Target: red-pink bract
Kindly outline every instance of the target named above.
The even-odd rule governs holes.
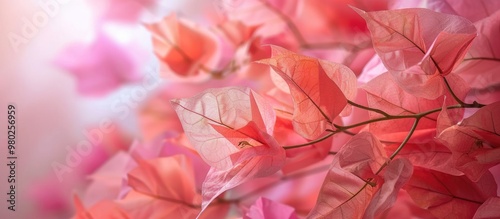
[[[276,46],[271,46],[272,50],[272,58],[259,61],[259,63],[270,65],[272,69],[281,76],[288,85],[294,102],[293,124],[295,130],[303,137],[309,139],[313,139],[321,136],[327,128],[332,128],[331,124],[347,105],[347,99],[355,98],[356,90],[355,77],[352,71],[343,65],[324,61],[300,55]]]
[[[426,9],[405,9],[371,12],[365,12],[359,9],[355,9],[366,20],[371,33],[374,47],[386,67],[399,85],[407,92],[413,95],[429,99],[435,99],[443,95],[446,89],[440,77],[449,75],[455,67],[459,65],[476,35],[476,30],[473,24],[466,19],[458,16],[439,13]]]

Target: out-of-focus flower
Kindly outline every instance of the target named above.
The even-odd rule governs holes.
[[[162,76],[170,78],[178,76],[181,78],[189,77],[191,81],[196,78],[203,79],[210,75],[208,74],[200,74],[203,72],[209,72],[217,66],[220,58],[219,43],[217,37],[211,32],[201,27],[196,26],[183,19],[179,19],[174,13],[160,21],[146,26],[152,34],[153,40],[153,44],[156,56],[159,58],[161,67],[160,72]]]
[[[137,50],[130,49],[130,45],[123,45],[114,40],[105,31],[100,31],[94,41],[90,44],[76,43],[71,45],[56,58],[55,63],[56,65],[69,72],[76,78],[78,92],[83,95],[92,96],[99,96],[104,95],[116,89],[123,84],[139,81],[142,77],[140,72],[141,58]]]
[[[252,205],[247,213],[244,218],[247,219],[275,219],[279,218],[296,219],[298,218],[295,213],[295,209],[289,206],[261,197],[256,201],[254,205]]]
[[[97,0],[93,0],[91,3],[98,12],[102,20],[122,22],[126,22],[131,23],[139,21],[141,16],[144,12],[152,10],[157,5],[157,0]]]

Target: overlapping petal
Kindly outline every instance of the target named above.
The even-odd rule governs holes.
[[[272,46],[272,58],[259,61],[259,62],[270,66],[278,74],[279,74],[288,85],[294,103],[293,124],[296,131],[305,138],[312,139],[319,137],[327,128],[331,128],[331,124],[335,118],[343,111],[347,104],[347,100],[355,98],[356,92],[356,79],[354,74],[350,69],[343,65],[320,60],[300,55],[276,46]]]

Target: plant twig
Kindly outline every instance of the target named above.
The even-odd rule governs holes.
[[[331,132],[326,135],[320,138],[306,143],[295,145],[287,146],[283,146],[283,147],[285,150],[290,149],[298,148],[311,145],[322,141],[327,139],[337,133],[335,132]]]
[[[387,116],[382,117],[368,120],[358,123],[346,126],[341,126],[336,124],[332,124],[337,130],[329,129],[324,130],[330,133],[315,140],[308,142],[300,144],[295,145],[283,146],[284,149],[290,149],[302,147],[311,145],[325,140],[333,136],[338,133],[342,132],[351,135],[355,135],[355,133],[348,131],[350,129],[369,124],[377,122],[384,121],[400,119],[408,119],[413,118],[419,120],[430,114],[436,113],[442,111],[442,107],[434,109],[419,113],[408,115],[391,115],[384,112]],[[480,108],[485,105],[475,102],[471,104],[446,106],[446,109],[469,108]]]
[[[390,115],[385,112],[379,109],[377,109],[361,105],[349,100],[347,100],[350,105],[363,109],[370,111],[372,111],[380,114],[386,117],[390,117],[388,116]]]

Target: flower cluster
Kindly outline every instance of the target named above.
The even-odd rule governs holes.
[[[301,0],[259,0],[229,1],[221,0],[198,21],[173,13],[156,22],[145,25],[151,36],[155,56],[160,64],[160,74],[166,82],[143,105],[139,114],[142,137],[124,152],[117,153],[92,175],[92,182],[83,196],[75,196],[76,218],[380,218],[500,218],[499,176],[500,152],[500,5],[495,1],[462,1],[436,0],[405,2],[401,1]],[[100,73],[92,76],[114,78],[117,74]],[[110,80],[108,88],[113,89],[118,81]],[[121,56],[105,56],[112,62]],[[83,90],[95,94],[89,87],[82,85]],[[121,81],[134,80],[132,74]],[[123,66],[122,72],[130,71],[130,67]],[[106,43],[104,37],[96,43]],[[116,177],[101,177],[109,174]]]

